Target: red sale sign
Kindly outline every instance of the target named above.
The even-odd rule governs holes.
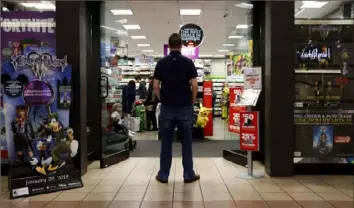
[[[237,106],[233,107],[230,107],[229,112],[229,123],[228,128],[229,132],[238,133],[239,135],[240,131],[240,121],[241,121],[240,117],[240,113],[246,111],[246,108],[242,106]]]
[[[243,90],[243,87],[232,87],[234,88],[230,88],[230,93],[229,98],[230,108],[236,106],[240,101]]]
[[[259,151],[259,112],[255,111],[251,111],[253,112],[241,112],[240,115],[240,123],[241,121],[240,130],[240,149],[246,151]]]

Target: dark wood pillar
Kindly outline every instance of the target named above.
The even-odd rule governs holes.
[[[80,146],[78,155],[73,160],[75,167],[81,170],[82,175],[87,172],[87,138],[86,131],[87,109],[87,104],[86,100],[87,92],[86,86],[87,56],[87,39],[89,35],[87,26],[88,22],[86,7],[86,3],[78,1],[56,1],[56,38],[57,56],[61,58],[62,57],[67,56],[68,63],[72,65],[73,107],[70,112],[70,125],[74,130],[75,137],[79,142]]]
[[[289,176],[293,175],[293,157],[294,135],[293,115],[294,95],[294,76],[293,63],[294,59],[293,40],[294,34],[293,30],[294,26],[294,1],[267,1],[265,4],[265,74],[264,78],[265,102],[265,123],[264,127],[265,135],[264,140],[265,144],[265,172],[271,176]]]

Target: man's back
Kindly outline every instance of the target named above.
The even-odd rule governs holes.
[[[187,106],[192,104],[192,93],[191,89],[190,80],[197,77],[197,73],[193,61],[181,55],[180,51],[172,51],[168,56],[163,58],[157,63],[154,77],[161,81],[161,101],[162,105],[170,107],[182,107]]]

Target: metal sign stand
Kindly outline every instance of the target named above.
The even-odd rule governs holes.
[[[255,174],[253,170],[253,166],[252,151],[247,151],[247,174],[244,173],[236,177],[243,179],[251,180],[252,179],[259,179],[264,177],[265,175],[266,174],[258,173]],[[252,111],[252,106],[248,106],[247,109],[248,112]]]

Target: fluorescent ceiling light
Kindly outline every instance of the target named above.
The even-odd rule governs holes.
[[[218,50],[218,52],[229,52],[229,50],[221,49],[222,50]]]
[[[235,35],[233,36],[229,36],[228,39],[239,39],[243,38],[243,36],[239,36]]]
[[[123,25],[123,27],[127,30],[140,30],[141,29],[140,25]]]
[[[249,9],[253,9],[253,4],[245,3],[238,3],[240,4],[236,4],[235,6],[240,8]]]
[[[246,25],[238,25],[237,24],[236,29],[246,29],[250,26]]]
[[[299,8],[304,9],[302,8],[306,9],[304,8],[316,9],[321,8],[330,2],[326,1],[303,1],[303,3],[301,7]]]
[[[150,44],[137,44],[138,47],[150,47]]]
[[[223,44],[224,47],[231,47],[235,46],[235,44]]]
[[[128,22],[128,20],[126,19],[122,19],[120,20],[114,21],[121,24],[124,24]]]
[[[35,8],[39,10],[55,10],[56,6],[55,8],[55,5],[49,2],[44,2],[46,3],[40,2],[42,3],[21,3],[21,5],[25,6],[23,7],[28,7]]]
[[[180,15],[200,15],[201,13],[201,9],[181,9],[180,11]]]
[[[115,15],[121,15],[119,16],[126,15],[133,15],[133,14],[132,10],[128,9],[124,9],[126,10],[111,10],[112,14]]]
[[[305,9],[301,9],[297,11],[294,16],[296,17],[297,16],[302,13]]]
[[[132,39],[146,39],[146,36],[131,36]]]
[[[215,55],[212,57],[217,57],[222,58],[226,56],[224,55]]]
[[[155,51],[153,50],[142,50],[142,52],[148,53],[153,52]]]

